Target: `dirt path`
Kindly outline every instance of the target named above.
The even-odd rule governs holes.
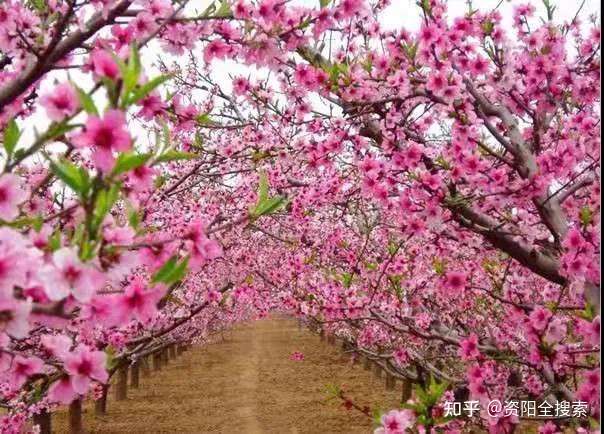
[[[107,417],[95,417],[87,406],[84,423],[90,433],[160,433],[291,434],[368,433],[372,431],[372,421],[359,413],[344,409],[339,401],[329,400],[325,389],[328,384],[336,384],[343,387],[359,404],[388,409],[396,406],[399,392],[385,392],[383,381],[375,378],[359,365],[353,366],[339,348],[320,341],[319,337],[306,331],[299,331],[296,322],[288,319],[273,318],[242,325],[226,335],[226,340],[202,347],[195,347],[170,363],[168,367],[148,378],[141,378],[141,389],[129,391],[128,401],[115,402],[110,395]],[[291,361],[290,356],[293,351],[301,351],[305,357],[303,361]],[[64,420],[57,416],[55,424],[58,432],[64,432]]]

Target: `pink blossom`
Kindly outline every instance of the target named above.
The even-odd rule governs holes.
[[[132,27],[128,26],[113,25],[111,28],[111,34],[113,35],[115,42],[115,50],[118,51],[124,47],[128,47],[131,43],[134,35]]]
[[[374,434],[405,434],[406,430],[413,427],[416,419],[414,413],[410,410],[392,410],[381,417],[381,422],[382,426],[378,428],[374,431]]]
[[[79,345],[74,351],[66,355],[64,359],[66,372],[70,375],[70,379],[71,385],[76,392],[81,395],[85,394],[90,386],[91,380],[95,380],[104,383],[108,380],[108,374],[105,368],[106,356],[105,352],[91,350],[87,345]]]
[[[204,54],[204,61],[207,63],[211,63],[215,59],[224,60],[227,56],[231,50],[231,46],[219,39],[215,39],[208,44],[205,49]]]
[[[339,5],[337,11],[341,16],[343,18],[349,18],[357,14],[362,14],[367,8],[367,4],[366,6],[365,0],[342,0]]]
[[[133,316],[140,321],[144,322],[152,318],[157,313],[157,303],[164,292],[157,289],[152,290],[148,289],[147,283],[140,277],[136,277],[125,289],[124,295],[117,300],[117,309],[121,311],[123,316]]]
[[[114,295],[99,295],[93,297],[90,301],[82,307],[81,318],[92,323],[101,325],[108,328],[120,325],[128,319],[124,315],[122,310],[115,307],[119,305],[120,296]]]
[[[551,343],[557,343],[563,340],[567,333],[567,328],[565,323],[559,318],[554,318],[549,324],[545,337],[546,340]]]
[[[128,180],[133,190],[138,192],[147,190],[153,188],[153,179],[157,172],[155,169],[145,165],[136,168],[128,173]]]
[[[28,255],[27,245],[24,237],[14,230],[2,226],[0,229],[0,298],[9,299],[13,298],[13,288],[16,286],[26,286],[27,280],[27,273],[31,264],[28,262],[34,259]]]
[[[9,380],[12,387],[16,389],[21,388],[28,378],[36,374],[41,373],[44,363],[42,360],[36,357],[30,357],[26,358],[18,355],[13,358],[9,373],[10,377]]]
[[[26,337],[30,330],[29,317],[32,307],[31,300],[21,301],[10,299],[4,300],[0,298],[0,330],[17,339],[22,339]]]
[[[47,276],[53,283],[53,285],[47,285],[47,294],[51,300],[60,300],[71,294],[79,301],[84,303],[89,302],[93,295],[104,283],[103,278],[98,271],[91,267],[82,263],[77,254],[73,249],[65,247],[53,253],[53,261],[54,267],[47,267],[45,271]]]
[[[446,273],[444,284],[445,288],[449,289],[453,293],[458,295],[466,288],[467,282],[467,275],[462,272],[458,272],[453,271]]]
[[[190,253],[190,257],[189,264],[192,269],[197,269],[208,261],[216,258],[222,256],[222,250],[218,242],[207,237],[204,232],[204,223],[200,220],[196,220],[189,225],[189,232],[187,236],[186,246]]]
[[[156,30],[157,24],[153,16],[148,11],[142,11],[131,21],[130,25],[132,26],[135,38],[140,40]]]
[[[43,335],[40,339],[43,346],[55,357],[60,359],[64,359],[69,353],[72,343],[71,339],[66,336],[61,334],[55,335],[50,335]]]
[[[539,434],[559,434],[560,432],[558,428],[555,424],[551,422],[548,422],[543,425],[538,430]]]
[[[131,147],[131,138],[127,129],[125,117],[124,113],[118,110],[110,110],[101,118],[94,116],[88,118],[84,132],[74,137],[73,141],[76,146],[81,148],[90,147],[94,147],[93,160],[98,168],[105,173],[110,171],[114,165],[115,159],[113,152],[121,152],[128,151]]]
[[[106,51],[97,49],[93,51],[91,55],[91,59],[92,67],[94,72],[98,77],[111,79],[112,80],[116,80],[120,74],[120,70],[118,65],[115,59]]]
[[[156,18],[165,18],[171,15],[174,9],[171,0],[151,0],[148,6],[148,10],[150,14],[151,14]]]
[[[0,175],[0,219],[7,221],[13,221],[19,214],[19,205],[23,203],[27,198],[27,192],[23,187],[20,178],[13,174],[6,174]]]
[[[582,336],[585,342],[589,345],[595,346],[599,344],[600,340],[601,326],[600,321],[600,317],[598,314],[591,322],[586,320],[580,319],[578,320],[577,329],[578,333]]]
[[[480,354],[478,347],[478,336],[475,334],[471,334],[468,338],[461,341],[460,343],[459,356],[464,360],[469,360],[477,358]]]
[[[296,351],[294,351],[290,356],[290,360],[297,361],[303,361],[304,359],[304,354],[300,352]]]
[[[408,352],[405,348],[400,348],[395,351],[393,355],[396,362],[401,366],[406,366],[409,362],[410,358]]]
[[[56,86],[51,93],[43,95],[40,99],[40,103],[46,110],[48,116],[51,120],[59,122],[65,118],[74,115],[79,105],[78,97],[72,85],[68,83],[63,83]]]
[[[530,323],[535,330],[539,331],[543,331],[547,326],[552,315],[551,311],[547,309],[541,307],[537,307],[531,312],[530,317]]]
[[[48,393],[48,397],[50,401],[60,403],[65,405],[69,404],[78,397],[78,393],[74,390],[69,376],[63,376],[58,380],[51,385]]]

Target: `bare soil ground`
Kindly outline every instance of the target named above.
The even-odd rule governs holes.
[[[277,317],[241,325],[227,334],[225,340],[205,346],[192,348],[174,360],[160,372],[153,372],[151,377],[141,378],[140,389],[130,389],[127,401],[115,402],[111,393],[108,402],[108,415],[101,417],[95,417],[91,404],[85,406],[84,425],[89,433],[161,433],[290,434],[371,433],[373,428],[372,420],[355,410],[346,410],[340,401],[327,399],[326,385],[332,384],[341,385],[358,404],[386,410],[396,407],[399,402],[400,390],[389,392],[384,389],[384,379],[377,379],[359,364],[353,366],[338,346],[331,346],[306,330],[300,331],[295,321]],[[60,413],[53,416],[53,424],[57,434],[66,432],[66,414]],[[291,361],[290,356],[295,350],[304,353],[304,361]]]

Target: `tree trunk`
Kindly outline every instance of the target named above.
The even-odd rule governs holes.
[[[69,434],[84,434],[82,418],[82,403],[81,399],[76,399],[69,405]]]
[[[381,378],[382,369],[380,365],[376,363],[373,366],[373,372],[375,377],[379,379]]]
[[[109,387],[108,385],[104,385],[102,386],[102,390],[101,397],[97,400],[95,402],[95,415],[99,416],[103,416],[106,414],[107,406],[107,396]]]
[[[162,367],[161,353],[154,353],[153,356],[153,370],[156,371],[161,371]]]
[[[390,373],[386,372],[386,381],[385,386],[386,384],[386,390],[394,390],[396,385],[396,378],[392,375]]]
[[[140,359],[141,364],[142,376],[145,377],[149,377],[151,374],[150,369],[149,356],[145,356],[144,358]]]
[[[371,359],[367,357],[364,357],[364,359],[363,368],[368,371],[371,370]]]
[[[175,359],[177,356],[176,352],[176,348],[174,344],[171,344],[169,348],[170,358]]]
[[[128,375],[128,366],[124,365],[118,368],[117,375],[117,380],[115,386],[115,397],[116,401],[121,401],[127,399]]]
[[[140,366],[141,362],[140,360],[136,360],[131,366],[130,371],[131,375],[130,382],[130,386],[134,389],[135,389],[139,388],[140,370]]]
[[[39,426],[39,434],[52,434],[51,415],[47,410],[43,410],[39,413],[33,416],[33,423]]]
[[[403,379],[402,384],[402,394],[401,399],[402,403],[405,403],[411,398],[412,394],[412,382],[407,379]]]
[[[320,340],[323,341],[325,340],[325,332],[326,331],[322,330],[320,332]]]
[[[335,335],[331,334],[329,334],[327,338],[327,343],[331,345],[335,345],[336,343],[336,339]]]

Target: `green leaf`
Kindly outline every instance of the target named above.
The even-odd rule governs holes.
[[[203,138],[199,132],[198,131],[195,135],[195,139],[193,145],[192,143],[193,148],[199,151],[203,151],[204,148],[203,143]]]
[[[165,122],[162,127],[162,151],[170,149],[171,145],[171,135],[170,130],[167,124]]]
[[[414,61],[417,54],[418,49],[418,45],[417,43],[409,44],[404,43],[403,45],[403,49],[408,59],[413,62]]]
[[[92,233],[95,233],[102,224],[105,217],[109,212],[119,197],[120,189],[121,185],[119,183],[113,185],[108,189],[99,191],[96,196],[91,228]]]
[[[177,255],[174,255],[156,272],[152,278],[152,283],[163,283],[170,285],[181,280],[185,275],[187,270],[189,258],[188,256],[179,262]]]
[[[51,140],[64,135],[78,126],[74,124],[67,124],[62,122],[60,123],[56,123],[51,125],[47,131],[45,135],[45,140]]]
[[[133,90],[128,100],[128,105],[135,104],[147,97],[151,92],[162,84],[171,79],[173,75],[161,75],[147,82]]]
[[[434,258],[433,263],[433,268],[436,274],[440,276],[444,275],[446,271],[446,264],[442,259],[438,258]]]
[[[341,393],[341,387],[336,384],[327,384],[325,387],[326,392],[331,399],[339,398],[339,397]]]
[[[269,185],[268,178],[265,172],[261,172],[259,176],[258,197],[258,204],[262,203],[268,199],[268,193]]]
[[[37,232],[39,232],[41,230],[44,223],[44,218],[41,216],[43,215],[37,214],[32,220],[32,228]]]
[[[60,227],[57,227],[57,228],[49,239],[48,242],[48,246],[52,252],[58,250],[61,246],[61,232]]]
[[[3,139],[4,148],[9,156],[12,155],[21,135],[21,132],[15,120],[11,119],[6,126],[4,130]]]
[[[323,8],[327,7],[333,0],[319,0],[320,7]]]
[[[184,152],[173,150],[168,150],[168,151],[159,156],[155,159],[155,163],[160,163],[181,160],[189,160],[197,158],[198,156],[197,154],[188,152]]]
[[[75,89],[79,99],[80,104],[82,108],[86,113],[91,115],[98,116],[99,114],[98,110],[92,98],[92,96],[76,85],[72,83]]]
[[[287,204],[287,198],[280,196],[276,196],[271,198],[270,198],[261,203],[255,208],[254,213],[255,216],[258,217],[265,215],[271,214],[283,207]]]
[[[46,11],[47,7],[46,2],[43,0],[30,0],[30,4],[36,9],[38,13],[43,13]]]
[[[257,203],[250,211],[250,216],[253,220],[258,218],[261,216],[273,213],[287,204],[287,198],[282,196],[269,197],[268,191],[269,189],[268,177],[263,171],[259,176],[258,195]]]
[[[150,158],[152,154],[121,153],[118,157],[116,161],[115,166],[112,172],[113,175],[116,176],[130,171],[144,165]]]
[[[140,213],[135,209],[133,208],[128,211],[128,220],[129,224],[133,229],[138,230],[141,222],[141,217]]]
[[[160,176],[156,176],[154,182],[154,187],[157,189],[161,188],[165,183],[167,180],[167,178],[163,175],[158,175]]]
[[[221,0],[219,9],[218,9],[214,15],[216,17],[224,18],[229,17],[233,15],[231,8],[227,0]]]
[[[134,89],[138,82],[142,68],[139,51],[137,47],[134,43],[131,47],[129,59],[127,64],[122,66],[122,80],[123,84],[122,95],[123,93],[122,107],[126,106],[130,100],[130,94]]]
[[[350,288],[353,278],[353,274],[351,273],[342,273],[341,278],[342,283],[345,288]]]
[[[197,123],[201,126],[206,125],[210,125],[214,123],[209,113],[203,113],[205,114],[198,115],[196,118]]]
[[[52,172],[69,187],[81,197],[85,198],[90,190],[91,184],[88,172],[84,169],[75,165],[66,159],[61,161],[50,161],[50,167]]]
[[[116,365],[119,361],[120,360],[116,358],[116,354],[117,354],[116,350],[113,346],[109,345],[105,348],[106,358],[106,369],[110,370],[116,367]]]
[[[592,222],[592,213],[589,207],[587,206],[583,206],[580,211],[580,219],[583,226],[586,227]]]
[[[493,31],[495,26],[493,21],[489,20],[487,20],[483,22],[481,27],[485,35],[491,35]]]
[[[378,426],[381,426],[382,424],[381,417],[382,419],[383,412],[382,410],[378,408],[374,408],[372,412],[372,419],[374,424]]]

